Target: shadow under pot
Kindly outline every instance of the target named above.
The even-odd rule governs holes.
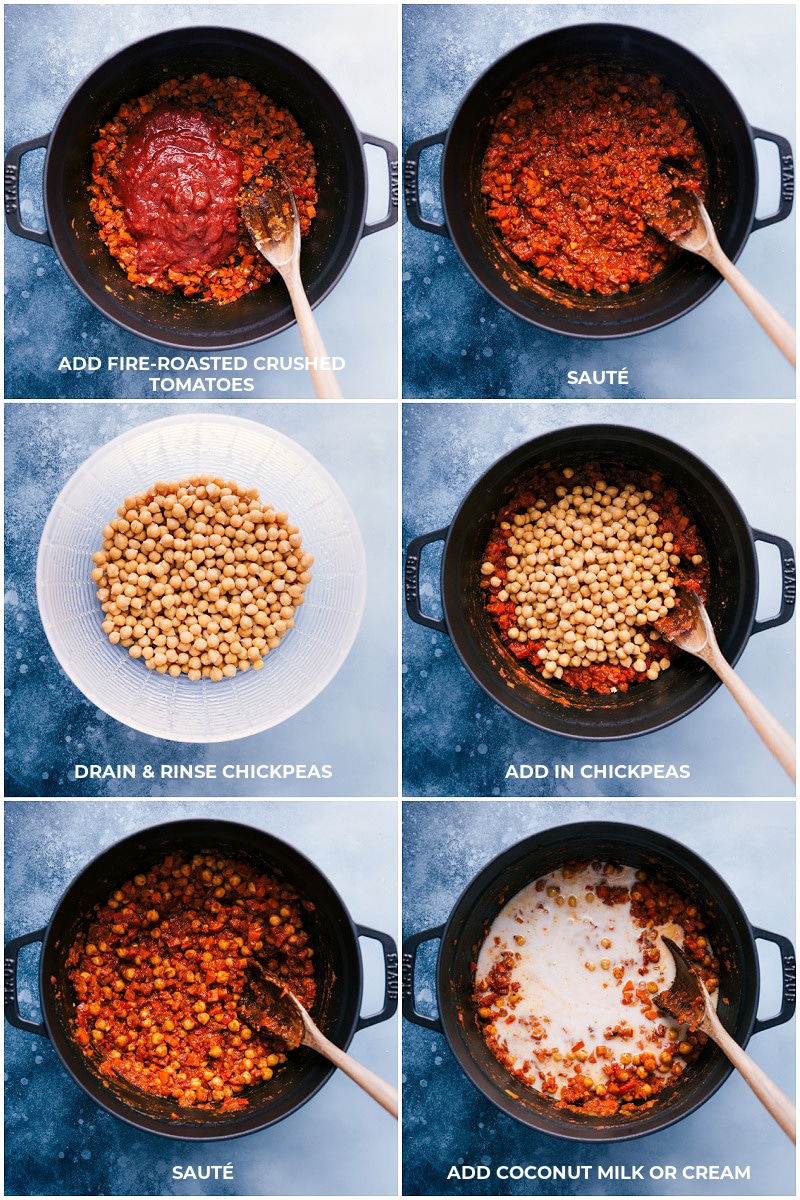
[[[650,877],[660,877],[705,914],[709,939],[720,962],[719,1011],[724,1026],[738,1044],[745,1047],[751,1035],[790,1021],[795,1009],[793,946],[785,937],[751,926],[738,900],[714,869],[688,848],[659,833],[628,824],[589,821],[557,827],[532,836],[502,852],[475,877],[458,900],[445,924],[417,933],[404,941],[403,1015],[412,1023],[443,1034],[461,1070],[483,1096],[508,1116],[541,1133],[577,1141],[608,1142],[641,1137],[664,1129],[684,1118],[708,1101],[734,1070],[727,1057],[710,1041],[674,1084],[657,1093],[653,1105],[631,1115],[593,1115],[562,1108],[512,1075],[490,1051],[479,1029],[474,993],[475,963],[487,931],[506,902],[534,880],[573,861],[608,861],[646,871]],[[757,1019],[761,976],[756,941],[773,942],[781,956],[782,987],[780,1012],[766,1020]],[[440,943],[435,970],[435,999],[438,1017],[417,1010],[417,957],[421,944],[434,941]]]
[[[169,855],[211,854],[243,861],[287,884],[315,907],[303,919],[313,947],[317,994],[312,1015],[326,1037],[345,1050],[357,1031],[390,1018],[397,1009],[397,952],[391,936],[354,923],[337,892],[318,868],[292,846],[260,830],[228,822],[211,820],[187,820],[153,827],[127,837],[98,856],[77,877],[60,900],[47,927],[11,940],[6,947],[5,1019],[21,1030],[49,1038],[61,1062],[78,1085],[103,1109],[140,1130],[180,1140],[209,1141],[245,1135],[277,1123],[305,1104],[331,1077],[337,1068],[318,1053],[301,1045],[269,1079],[246,1089],[247,1108],[227,1113],[219,1107],[179,1107],[173,1098],[151,1096],[118,1077],[111,1082],[75,1042],[73,1027],[75,999],[65,959],[78,934],[87,930],[95,906],[106,904],[110,893],[139,872],[146,872]],[[28,1020],[19,1012],[17,966],[20,948],[41,941],[38,984],[43,1023]],[[384,998],[379,1012],[361,1016],[363,974],[359,938],[377,940],[383,952]]]
[[[659,474],[668,486],[674,487],[695,522],[707,552],[709,575],[707,608],[723,655],[734,666],[752,634],[786,623],[793,615],[795,600],[793,548],[784,538],[751,528],[737,502],[723,481],[704,463],[682,447],[658,435],[632,428],[602,424],[559,429],[522,445],[497,461],[470,489],[448,527],[414,538],[407,547],[405,563],[405,594],[407,613],[414,622],[447,634],[467,671],[486,693],[511,714],[544,731],[572,738],[606,741],[652,733],[691,713],[721,686],[717,675],[698,658],[681,652],[658,678],[633,684],[628,691],[604,695],[572,688],[553,677],[548,683],[511,653],[486,609],[480,569],[499,512],[526,485],[549,468],[578,468],[587,463],[599,464],[609,482],[624,482],[625,470]],[[782,582],[779,612],[770,619],[756,620],[760,580],[755,542],[774,544],[780,553]],[[442,619],[423,613],[420,596],[421,558],[426,545],[443,541],[440,583]]]
[[[722,281],[717,271],[694,254],[679,253],[649,281],[610,296],[587,293],[546,277],[511,254],[488,216],[486,199],[481,190],[482,162],[497,116],[507,108],[515,91],[541,66],[553,70],[589,65],[657,75],[665,87],[675,92],[703,147],[708,166],[707,206],[723,249],[731,260],[737,260],[751,232],[789,216],[794,194],[792,149],[785,137],[750,126],[734,96],[714,71],[688,50],[660,35],[630,26],[603,23],[562,27],[527,41],[496,61],[475,83],[462,100],[448,130],[415,141],[405,152],[404,191],[408,220],[418,228],[450,239],[469,273],[493,299],[515,315],[543,329],[570,336],[595,339],[629,336],[658,328],[687,313],[708,296]],[[774,143],[779,155],[780,193],[777,211],[757,219],[758,179],[756,139]],[[420,157],[428,147],[442,145],[440,192],[444,222],[436,222],[423,215],[420,200]]]
[[[397,151],[391,142],[360,132],[338,94],[310,64],[278,44],[245,31],[212,27],[192,27],[156,34],[126,48],[105,61],[78,87],[60,114],[51,132],[13,147],[6,155],[6,220],[11,233],[53,247],[70,280],[101,314],[132,334],[172,347],[203,350],[226,349],[247,345],[277,334],[294,323],[293,309],[284,285],[276,279],[231,303],[223,305],[131,285],[99,237],[98,227],[89,208],[93,144],[102,125],[116,114],[123,103],[146,94],[171,77],[188,78],[203,71],[213,77],[241,77],[292,114],[314,147],[319,200],[309,236],[303,239],[303,280],[312,308],[333,290],[346,270],[363,236],[397,223],[396,189],[391,185],[388,214],[373,224],[366,223],[368,183],[364,143],[380,147],[386,154],[390,184],[396,175]],[[34,231],[22,224],[18,194],[20,163],[26,153],[46,146],[42,187],[46,232]]]

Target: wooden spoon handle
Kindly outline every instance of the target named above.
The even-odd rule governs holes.
[[[308,360],[320,362],[328,357],[322,338],[300,277],[299,266],[282,272],[290,297]],[[342,399],[342,393],[335,373],[330,367],[312,365],[309,369],[317,396],[322,399]]]
[[[791,326],[741,272],[725,254],[717,242],[713,246],[709,242],[705,256],[727,280],[762,327],[794,367],[796,363],[796,334]]]
[[[396,1118],[398,1117],[399,1099],[396,1089],[343,1051],[321,1033],[320,1029],[314,1028],[309,1041],[318,1052],[324,1055],[382,1106],[388,1112]]]
[[[703,656],[728,689],[759,735],[793,780],[796,781],[796,746],[792,738],[737,674],[717,649],[715,653]]]
[[[755,1094],[791,1140],[796,1143],[796,1108],[791,1102],[762,1069],[735,1041],[724,1028],[715,1013],[711,1010],[707,1012],[706,1019],[709,1033],[742,1076]]]

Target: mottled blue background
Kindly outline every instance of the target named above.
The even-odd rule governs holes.
[[[532,1130],[500,1112],[468,1081],[453,1057],[444,1036],[403,1021],[404,1136],[402,1147],[405,1195],[795,1195],[795,1156],[791,1143],[736,1073],[699,1109],[668,1130],[609,1146],[564,1141]],[[731,888],[752,924],[792,939],[794,927],[795,810],[793,802],[530,802],[409,801],[403,805],[403,937],[444,924],[469,882],[500,852],[537,831],[584,820],[621,821],[657,831],[685,844],[707,861]],[[446,1181],[450,1166],[464,1164],[489,1166],[578,1164],[644,1166],[644,1181],[598,1180],[593,1169],[589,1183],[538,1181]],[[746,1050],[789,1097],[795,1092],[795,1028],[793,1022],[758,1033]],[[780,968],[774,946],[763,942],[760,1017],[764,1020],[780,1010]],[[416,1011],[436,1015],[434,965],[439,943],[428,943],[417,960]],[[688,1164],[750,1165],[750,1181],[685,1181],[680,1174]],[[647,1176],[651,1165],[676,1164],[679,1176],[675,1182],[652,1182]]]
[[[448,238],[414,228],[403,218],[403,395],[409,398],[573,397],[578,398],[794,398],[794,372],[729,287],[722,284],[699,308],[664,328],[631,338],[600,341],[575,339],[543,331],[512,315],[490,298],[468,272]],[[447,130],[463,98],[482,74],[513,47],[552,28],[591,22],[630,24],[662,34],[692,51],[720,75],[753,125],[793,140],[794,118],[795,7],[787,4],[581,4],[463,4],[405,5],[403,32],[403,149],[419,138]],[[739,268],[788,320],[793,321],[795,298],[794,215],[752,235],[738,261]],[[439,176],[441,148],[423,152],[420,188],[423,216],[442,222]],[[778,162],[771,145],[764,152],[759,217],[777,209]],[[629,369],[629,385],[567,385],[568,370]]]
[[[202,4],[8,5],[5,12],[6,148],[50,132],[70,95],[101,62],[123,48],[154,33],[195,24],[243,29],[275,41],[305,58],[339,93],[359,130],[396,143],[399,120],[397,96],[398,42],[396,13],[392,6],[376,4],[303,5],[302,18],[294,5]],[[127,334],[99,314],[69,281],[53,249],[8,234],[5,243],[5,345],[6,395],[15,398],[146,398],[153,395],[145,373],[58,373],[58,364],[64,355],[157,355],[155,343]],[[329,354],[344,357],[347,366],[338,374],[342,390],[348,398],[395,398],[398,390],[397,303],[398,226],[363,238],[343,279],[314,311]],[[41,176],[45,151],[36,151],[23,158],[21,218],[27,227],[44,229]],[[308,372],[290,370],[255,373],[257,398],[313,398],[314,392]],[[379,221],[388,211],[388,166],[383,150],[366,150],[370,183],[368,221]],[[288,357],[303,354],[298,329],[294,328],[239,352],[251,360],[258,353]],[[194,379],[205,373],[187,371],[181,377]]]
[[[723,687],[697,710],[666,729],[632,740],[597,743],[567,739],[537,731],[490,700],[467,673],[446,634],[416,625],[403,615],[404,793],[411,796],[640,795],[795,795],[791,782]],[[615,423],[656,432],[686,447],[721,476],[754,528],[794,540],[795,412],[790,404],[487,404],[408,404],[403,405],[403,541],[449,526],[465,496],[484,472],[511,449],[554,428],[598,422]],[[739,674],[788,731],[795,728],[795,638],[794,621],[751,638],[736,667]],[[580,780],[578,767],[585,763],[687,763],[691,768],[690,780]],[[424,550],[421,597],[423,612],[439,618],[441,542]],[[758,615],[763,619],[779,611],[780,583],[775,573],[777,553],[769,546],[758,557],[762,569]],[[543,781],[503,779],[509,763],[551,763],[551,776]],[[575,764],[574,780],[552,779],[552,763]]]
[[[164,741],[128,728],[96,708],[69,680],[55,658],[45,637],[36,602],[35,573],[37,548],[45,520],[59,492],[76,468],[101,446],[125,430],[187,409],[183,406],[147,404],[5,404],[6,558],[5,563],[6,661],[6,794],[14,796],[83,795],[250,795],[254,794],[380,796],[397,795],[397,646],[395,614],[397,610],[397,415],[392,404],[199,405],[187,411],[217,411],[262,422],[295,440],[318,459],[339,484],[353,510],[366,546],[367,600],[363,621],[350,654],[327,688],[306,707],[284,723],[251,737],[207,746]],[[74,780],[74,763],[150,763],[159,775],[160,763],[312,763],[333,765],[330,780],[171,780],[144,785],[141,780]]]
[[[6,1025],[5,1195],[395,1195],[397,1179],[397,1127],[394,1119],[338,1071],[311,1101],[276,1126],[244,1137],[206,1144],[174,1141],[138,1131],[98,1108],[64,1070],[48,1040]],[[5,804],[5,939],[44,927],[64,891],[93,857],[130,833],[167,821],[201,817],[222,818],[263,829],[301,850],[331,880],[355,922],[397,936],[397,803],[392,801],[312,802],[188,802],[20,801]],[[389,1083],[397,1081],[397,1017],[356,1033],[349,1051]],[[362,1013],[378,1012],[384,999],[381,951],[374,941],[361,939],[365,984]],[[20,988],[22,1014],[36,1021],[38,946],[26,948]],[[233,1164],[234,1181],[173,1181],[172,1166]]]

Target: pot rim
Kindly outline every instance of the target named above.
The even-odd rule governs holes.
[[[113,1106],[91,1086],[95,1076],[79,1057],[73,1062],[62,1050],[60,1043],[71,1040],[61,1021],[54,985],[50,983],[48,958],[52,955],[61,958],[64,952],[54,940],[57,920],[69,920],[81,904],[81,892],[91,874],[96,874],[104,859],[128,846],[133,849],[145,840],[184,842],[194,837],[206,839],[227,838],[247,840],[252,847],[252,856],[257,862],[262,841],[266,838],[276,854],[286,853],[300,867],[309,871],[330,895],[339,910],[338,916],[352,951],[354,974],[351,978],[350,1011],[343,1023],[341,1046],[346,1050],[358,1028],[363,991],[363,965],[357,929],[341,897],[328,878],[306,855],[284,840],[264,830],[238,822],[200,817],[174,820],[135,831],[107,847],[86,863],[61,895],[46,926],[42,940],[38,972],[39,997],[43,1023],[49,1040],[61,1065],[89,1098],[111,1115],[144,1132],[180,1141],[209,1142],[244,1136],[269,1127],[290,1116],[315,1096],[337,1070],[334,1064],[314,1054],[311,1065],[319,1077],[285,1112],[271,1118],[267,1116],[270,1101],[258,1108],[242,1110],[221,1124],[181,1122],[172,1124],[165,1118],[135,1110],[109,1088],[108,1094],[115,1102]],[[293,865],[287,878],[302,890]],[[167,852],[154,845],[153,854]],[[342,1010],[347,1007],[347,996],[343,995]],[[230,845],[230,853],[237,853],[236,846]],[[86,916],[84,907],[79,915]]]
[[[709,876],[719,893],[708,900],[717,907],[718,896],[733,913],[735,930],[741,939],[745,962],[737,965],[740,977],[744,973],[750,991],[740,999],[736,1027],[742,1048],[746,1047],[756,1024],[760,987],[760,966],[753,929],[736,895],[716,869],[693,849],[658,831],[625,822],[585,820],[544,829],[510,845],[485,864],[462,891],[442,927],[434,975],[439,1023],[451,1053],[471,1084],[496,1107],[525,1126],[565,1140],[596,1143],[610,1143],[638,1138],[666,1129],[692,1113],[714,1095],[734,1071],[733,1064],[710,1042],[703,1055],[714,1056],[716,1077],[702,1082],[702,1094],[682,1112],[671,1112],[668,1106],[654,1117],[652,1113],[631,1120],[631,1125],[605,1126],[563,1122],[563,1130],[551,1127],[560,1123],[556,1117],[545,1123],[519,1106],[509,1103],[509,1093],[488,1079],[458,1036],[467,1023],[460,1020],[451,969],[462,925],[488,890],[500,891],[494,916],[519,888],[512,883],[507,890],[497,887],[499,873],[506,873],[514,862],[558,849],[560,840],[566,840],[564,854],[569,857],[569,843],[583,839],[619,841],[623,850],[632,850],[636,841],[673,856],[692,874],[707,893]],[[699,1088],[698,1080],[687,1084],[682,1095]],[[509,1075],[510,1086],[517,1086]]]
[[[474,222],[469,214],[465,214],[455,184],[447,185],[446,176],[453,143],[461,136],[460,123],[465,120],[465,110],[479,92],[486,89],[496,75],[505,75],[514,60],[526,52],[563,38],[590,37],[594,35],[645,38],[654,49],[680,56],[695,71],[714,83],[725,96],[732,110],[731,126],[738,125],[743,149],[746,144],[753,185],[749,190],[741,235],[731,242],[719,231],[726,252],[734,263],[742,252],[752,229],[758,198],[758,168],[753,131],[738,101],[719,74],[696,54],[671,38],[638,26],[609,21],[560,25],[519,43],[496,59],[472,84],[462,97],[444,136],[440,177],[441,204],[447,233],[471,276],[495,301],[514,315],[537,327],[564,335],[593,340],[631,337],[663,327],[692,311],[720,286],[723,278],[702,260],[692,261],[689,266],[700,285],[697,294],[681,301],[678,311],[666,313],[655,319],[633,307],[629,316],[621,309],[616,312],[614,328],[580,319],[580,309],[572,315],[565,305],[563,315],[546,309],[531,311],[514,299],[528,300],[520,288],[513,290],[504,287],[497,267],[484,259],[479,245],[473,241]],[[497,96],[505,94],[514,82],[502,81],[499,89],[496,83],[489,89]],[[523,69],[516,77],[526,74]]]
[[[318,277],[308,282],[307,293],[312,309],[321,303],[335,288],[350,265],[364,234],[368,200],[366,157],[361,133],[340,95],[314,65],[289,48],[262,35],[232,26],[201,24],[163,30],[130,43],[100,61],[72,91],[55,120],[48,138],[42,177],[42,192],[46,231],[61,266],[72,284],[100,314],[132,335],[168,348],[200,352],[233,350],[268,340],[297,324],[288,295],[282,316],[268,332],[252,324],[270,321],[270,314],[248,321],[249,333],[172,330],[166,320],[161,328],[136,313],[126,313],[124,301],[112,296],[107,300],[101,281],[92,277],[92,285],[81,280],[71,263],[61,227],[62,187],[51,195],[51,179],[56,173],[56,156],[62,157],[64,140],[70,137],[71,110],[93,86],[98,76],[108,73],[116,62],[122,70],[132,54],[146,53],[151,46],[154,53],[166,44],[178,48],[187,43],[208,43],[198,47],[198,53],[224,39],[237,39],[263,54],[278,56],[296,73],[308,76],[326,92],[324,105],[339,105],[340,113],[334,115],[338,131],[357,172],[357,189],[349,193],[345,202],[350,209],[346,225],[359,229],[358,235],[350,238],[344,254],[338,241],[336,266],[321,283]],[[129,286],[125,276],[120,272],[120,289]],[[97,238],[98,248],[107,253],[104,244]]]
[[[712,481],[725,498],[729,508],[729,526],[738,533],[741,550],[746,554],[742,575],[753,580],[749,596],[740,595],[737,623],[742,632],[732,643],[723,646],[732,667],[739,661],[752,632],[759,594],[759,568],[753,531],[734,495],[719,475],[693,452],[660,434],[638,428],[609,423],[595,423],[586,425],[564,426],[546,432],[514,448],[499,458],[471,485],[459,504],[447,530],[441,559],[440,588],[442,611],[448,635],[462,664],[476,683],[497,703],[513,716],[547,732],[578,740],[613,741],[647,735],[672,724],[693,712],[721,687],[721,681],[712,671],[696,664],[704,683],[689,705],[668,715],[657,723],[628,732],[608,731],[598,724],[590,731],[553,729],[547,713],[528,713],[527,697],[519,698],[515,688],[502,687],[498,668],[488,665],[473,636],[466,637],[461,628],[457,573],[463,551],[456,543],[463,536],[460,526],[466,519],[474,497],[491,491],[496,494],[500,485],[492,481],[499,476],[501,481],[516,470],[518,476],[525,472],[525,463],[530,461],[530,469],[554,447],[553,454],[558,454],[559,443],[577,442],[595,446],[599,439],[617,439],[621,450],[626,445],[635,451],[637,441],[644,442],[657,453],[687,461],[692,468]]]

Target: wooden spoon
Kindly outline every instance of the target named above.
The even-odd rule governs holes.
[[[789,324],[744,276],[722,250],[705,206],[696,194],[681,188],[673,188],[674,208],[665,222],[653,217],[650,222],[656,230],[682,248],[706,259],[730,284],[765,331],[792,364],[796,365],[796,333]],[[673,223],[677,214],[679,228]]]
[[[252,997],[246,1005],[247,1019],[269,1033],[282,1039],[290,1051],[302,1044],[315,1050],[330,1060],[393,1116],[398,1118],[398,1093],[394,1088],[343,1051],[323,1035],[297,997],[282,984],[267,973],[259,962],[251,959]]]
[[[676,974],[672,987],[654,997],[657,1007],[692,1030],[699,1029],[715,1042],[739,1072],[762,1103],[792,1141],[796,1140],[796,1111],[793,1104],[765,1073],[738,1044],[723,1027],[701,978],[697,974],[678,946],[668,937],[661,938],[675,961]]]
[[[302,282],[299,265],[301,236],[296,202],[289,182],[279,169],[269,168],[269,187],[258,192],[251,188],[244,189],[240,195],[240,214],[258,250],[282,277],[286,285],[308,359],[319,364],[328,356]],[[329,367],[317,365],[309,368],[317,397],[324,399],[342,399],[342,394],[335,372]]]
[[[718,644],[705,606],[695,592],[681,588],[680,605],[671,611],[679,614],[679,618],[656,622],[656,626],[664,637],[687,652],[700,658],[714,671],[729,690],[762,739],[793,780],[796,781],[796,743],[735,672],[723,656]]]

